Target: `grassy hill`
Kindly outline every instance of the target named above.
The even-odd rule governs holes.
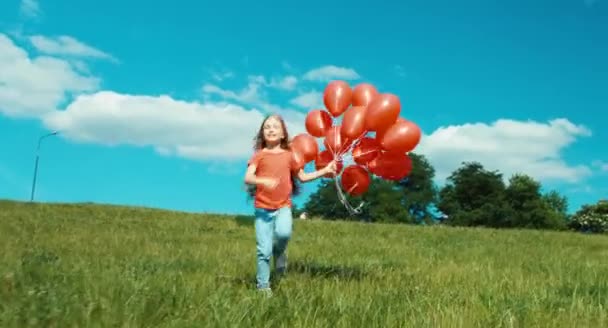
[[[0,201],[0,327],[19,327],[151,326],[160,327],[349,327],[533,327],[608,327],[608,237],[561,232],[472,229],[313,221],[296,221],[293,239],[289,249],[290,264],[288,276],[280,281],[272,298],[266,299],[254,291],[255,251],[253,226],[249,218],[181,213],[151,209],[94,205],[34,204]]]

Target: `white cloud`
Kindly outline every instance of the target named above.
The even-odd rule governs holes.
[[[202,88],[203,95],[209,100],[211,95],[219,96],[223,100],[229,100],[234,101],[242,105],[259,110],[264,113],[274,113],[282,115],[288,121],[289,134],[294,135],[305,131],[304,122],[306,113],[303,113],[290,108],[286,108],[272,103],[267,100],[267,96],[263,89],[264,86],[270,86],[265,77],[258,75],[248,76],[248,83],[246,87],[239,91],[226,90],[216,85],[210,84],[205,84]],[[300,122],[296,124],[290,122]]]
[[[353,80],[360,78],[359,74],[355,70],[351,68],[345,68],[332,65],[329,65],[313,69],[304,74],[303,79],[308,80],[326,82],[334,79]]]
[[[291,75],[284,77],[280,79],[272,79],[269,84],[269,86],[285,90],[291,90],[295,89],[295,87],[298,81],[296,77]]]
[[[249,75],[249,81],[255,83],[260,86],[265,86],[277,89],[284,90],[294,90],[299,80],[293,75],[288,75],[281,78],[273,77],[269,80],[262,75]]]
[[[608,172],[608,162],[599,160],[595,160],[597,161],[593,161],[592,165],[598,169],[603,172]]]
[[[304,122],[305,114],[300,112],[273,104],[267,101],[263,87],[272,85],[262,76],[249,76],[247,85],[240,91],[227,90],[213,84],[203,84],[202,91],[205,96],[218,96],[221,100],[214,101],[207,99],[204,103],[180,101],[167,96],[128,95],[110,91],[98,92],[94,94],[78,96],[64,111],[58,111],[44,116],[44,123],[49,129],[60,130],[63,136],[74,141],[107,145],[129,145],[143,147],[153,147],[159,154],[167,156],[177,156],[191,159],[213,161],[244,159],[252,153],[253,139],[266,113],[278,113],[284,117],[291,136],[305,131]]]
[[[316,91],[312,91],[305,93],[301,94],[294,98],[290,100],[290,103],[301,107],[308,110],[317,109],[321,109],[325,107],[323,100],[323,93]]]
[[[20,7],[20,11],[24,16],[29,17],[37,17],[40,13],[41,12],[40,7],[38,1],[34,0],[21,0]]]
[[[97,92],[99,79],[80,73],[87,70],[86,62],[80,59],[68,60],[48,56],[32,57],[5,35],[0,34],[0,113],[14,117],[38,117],[49,129],[62,131],[60,136],[78,142],[106,145],[127,145],[153,147],[161,154],[178,156],[194,159],[209,159],[218,161],[249,156],[251,152],[252,140],[265,114],[271,112],[282,114],[292,135],[304,131],[304,113],[275,105],[265,100],[263,86],[270,84],[262,77],[252,75],[246,88],[238,92],[225,90],[213,85],[203,86],[204,91],[220,96],[222,101],[204,103],[180,101],[167,96],[128,95],[110,91]],[[68,100],[67,95],[75,98],[62,110]]]
[[[29,39],[33,46],[39,51],[45,54],[64,56],[84,57],[105,59],[113,61],[117,61],[114,57],[107,53],[81,42],[70,36],[63,35],[55,37],[48,37],[40,35],[36,35],[29,37]]]
[[[224,99],[236,101],[243,104],[257,104],[259,105],[264,103],[263,98],[265,98],[266,94],[262,88],[266,86],[276,88],[289,90],[294,88],[297,81],[296,77],[289,76],[279,80],[275,79],[268,81],[263,75],[252,75],[248,77],[248,83],[246,87],[239,91],[227,90],[220,87],[214,84],[207,83],[203,85],[202,89],[203,95],[216,95]]]
[[[0,112],[12,117],[35,117],[54,110],[71,95],[94,90],[99,86],[99,79],[78,72],[75,64],[65,60],[47,56],[30,57],[26,51],[19,47],[5,34],[0,34]]]
[[[475,123],[442,127],[427,136],[423,136],[421,142],[416,151],[427,156],[437,171],[437,179],[442,181],[465,161],[477,161],[481,163],[488,169],[501,171],[506,178],[515,173],[521,172],[532,176],[540,180],[560,180],[575,183],[591,174],[591,170],[586,165],[569,165],[561,156],[561,151],[575,141],[577,137],[590,136],[591,132],[583,126],[574,124],[566,119],[557,119],[544,123],[529,121],[518,121],[506,119],[500,119],[489,125],[484,123]]]
[[[230,71],[226,71],[222,72],[213,72],[212,74],[212,78],[216,81],[220,82],[230,78],[234,77],[234,73]]]
[[[271,112],[284,115],[291,136],[305,131],[304,122],[306,113],[277,105],[267,100],[265,87],[289,89],[298,79],[267,79],[262,76],[249,76],[247,85],[240,91],[227,90],[211,83],[201,87],[205,96],[220,96],[220,101],[192,102],[180,101],[167,96],[129,95],[111,91],[97,92],[99,80],[82,72],[87,64],[80,60],[69,61],[48,56],[32,57],[4,35],[0,34],[0,112],[12,116],[40,117],[49,129],[60,130],[62,136],[73,141],[106,145],[129,145],[154,148],[160,154],[215,161],[245,158],[251,154],[252,140],[264,116]],[[424,137],[417,151],[426,154],[437,170],[438,176],[442,180],[465,160],[478,160],[491,169],[498,169],[507,175],[517,172],[524,172],[541,179],[558,179],[576,182],[591,173],[587,166],[569,166],[560,156],[561,150],[575,141],[577,137],[590,135],[590,131],[563,118],[546,123],[500,120],[490,125],[479,123],[441,128]],[[293,98],[290,103],[309,108],[322,104],[321,92],[312,91]],[[63,110],[57,110],[70,94],[75,99]]]
[[[44,123],[50,129],[60,130],[62,135],[70,140],[107,145],[116,145],[123,144],[137,146],[153,146],[160,154],[178,156],[193,159],[227,160],[244,158],[250,155],[253,146],[252,139],[255,135],[265,113],[256,109],[248,110],[241,106],[227,103],[204,103],[179,101],[167,96],[126,95],[108,91],[104,91],[89,95],[81,95],[63,111],[57,111],[44,117]],[[288,126],[295,131],[300,130],[299,126],[303,124],[302,117],[286,111],[284,117]]]
[[[251,149],[251,140],[263,116],[259,111],[247,110],[240,106],[228,104],[204,104],[179,101],[167,96],[126,95],[108,91],[104,91],[89,95],[80,96],[63,111],[57,111],[45,117],[44,122],[48,128],[60,130],[63,136],[75,141],[108,145],[127,144],[137,146],[153,146],[163,155],[173,154],[189,158],[197,158],[216,157],[229,158],[241,156]],[[251,138],[242,136],[248,132]]]
[[[217,95],[223,99],[236,101],[240,103],[246,104],[257,103],[261,101],[261,84],[254,79],[251,79],[246,87],[240,91],[236,92],[231,90],[227,90],[213,84],[207,84],[203,85],[202,90],[203,93],[209,95]]]

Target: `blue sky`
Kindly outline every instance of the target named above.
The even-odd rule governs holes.
[[[548,189],[557,189],[569,198],[571,212],[584,204],[608,197],[608,133],[604,127],[608,121],[608,0],[471,1],[402,1],[380,7],[378,2],[347,1],[310,1],[299,5],[276,2],[266,9],[263,3],[247,1],[205,2],[184,0],[178,3],[110,0],[100,3],[69,1],[4,0],[0,4],[0,155],[0,198],[29,200],[37,137],[58,128],[62,133],[43,141],[36,197],[39,201],[132,204],[191,211],[234,213],[252,212],[241,186],[246,160],[251,155],[250,142],[265,112],[280,112],[287,119],[291,135],[304,131],[305,112],[321,105],[323,88],[330,79],[344,79],[353,85],[369,81],[382,91],[397,94],[402,102],[402,116],[419,124],[425,134],[417,151],[426,155],[438,171],[438,184],[464,160],[476,160],[507,175],[520,171],[536,177]],[[304,190],[315,190],[313,183]]]

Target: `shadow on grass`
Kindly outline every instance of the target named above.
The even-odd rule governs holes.
[[[356,267],[351,267],[339,265],[321,264],[314,262],[293,261],[295,262],[289,263],[288,272],[295,272],[313,277],[328,279],[349,280],[361,280],[365,275],[364,271]]]
[[[247,275],[248,276],[234,277],[226,277],[228,276],[219,277],[219,281],[227,282],[235,286],[249,288],[253,288],[251,287],[255,286],[256,282],[255,276]]]
[[[220,281],[227,282],[235,286],[248,288],[252,288],[257,284],[255,273],[252,275],[246,275],[235,277],[222,276],[218,277]],[[271,274],[270,282],[273,287],[278,287],[282,277],[278,275],[273,271]]]
[[[364,271],[358,268],[338,265],[334,265],[320,264],[313,262],[294,261],[289,263],[287,272],[285,276],[279,276],[273,270],[270,281],[272,286],[279,287],[281,280],[290,276],[299,274],[321,279],[333,279],[347,281],[359,281],[366,275]],[[226,277],[228,276],[219,277],[220,280],[224,281],[228,281],[233,285],[248,288],[252,288],[256,283],[255,274],[236,277]]]
[[[253,215],[238,215],[234,217],[235,222],[240,226],[249,226],[253,227],[254,225],[254,221],[255,219]]]

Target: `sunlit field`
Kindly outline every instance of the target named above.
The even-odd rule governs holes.
[[[31,204],[0,201],[0,275],[0,327],[259,327],[608,327],[608,237],[567,232],[553,232],[388,225],[296,219],[289,255],[288,274],[279,281],[273,280],[274,295],[268,299],[255,291],[255,243],[252,218],[182,213],[149,209],[94,205]]]

